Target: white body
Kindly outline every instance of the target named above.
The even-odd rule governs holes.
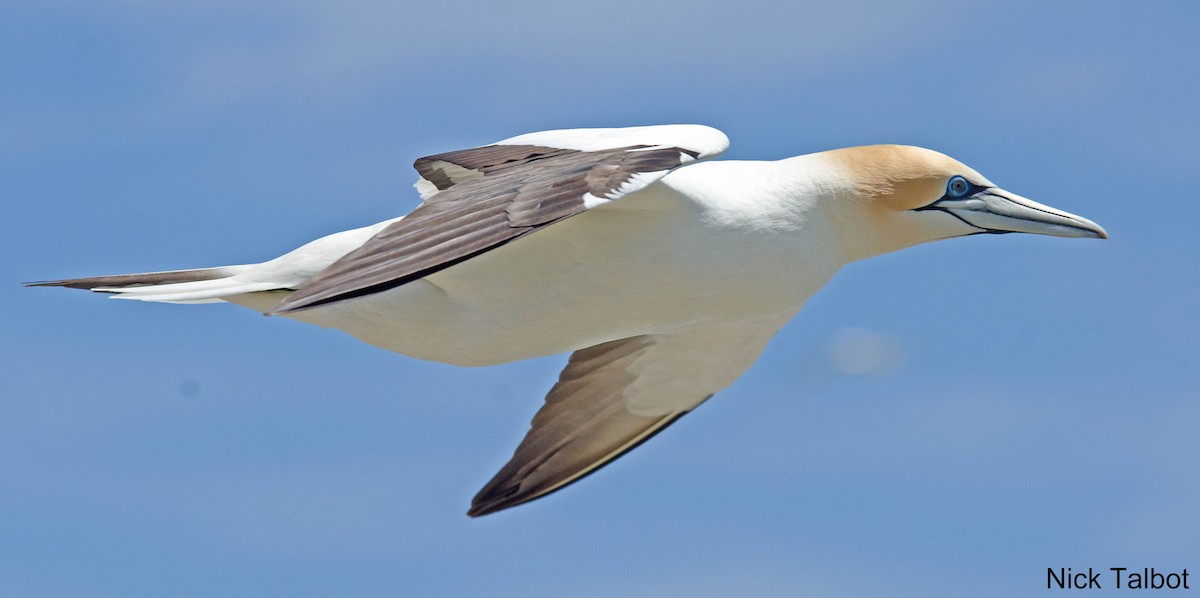
[[[718,322],[763,320],[774,329],[798,310],[846,262],[827,212],[820,207],[817,182],[802,175],[821,156],[807,156],[779,162],[706,162],[682,168],[642,190],[422,279],[384,292],[283,315],[298,320],[345,331],[372,345],[418,358],[460,365],[490,365],[569,351],[635,335],[674,332]],[[294,279],[293,287],[322,267],[363,242],[377,231],[378,225],[322,239],[271,262],[248,267],[238,278]],[[283,296],[275,292],[230,296],[223,299],[265,312]]]

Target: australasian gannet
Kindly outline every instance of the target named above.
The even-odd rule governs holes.
[[[258,264],[29,283],[89,289],[124,299],[180,303],[228,302],[346,332],[372,345],[418,358],[466,366],[487,365],[574,351],[512,458],[474,498],[469,515],[483,515],[541,497],[574,482],[642,443],[734,381],[754,362],[769,340],[843,264],[926,242],[975,234],[1020,232],[1069,237],[1108,238],[1103,228],[1090,221],[1004,191],[974,170],[938,152],[911,146],[883,145],[838,149],[776,161],[704,161],[723,153],[729,142],[722,132],[699,124],[624,128],[556,130],[518,136],[486,146],[419,158],[415,163],[423,203],[406,216],[320,238],[278,258]]]

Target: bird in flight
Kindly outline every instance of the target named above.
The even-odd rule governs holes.
[[[278,258],[256,264],[27,283],[88,289],[123,299],[176,303],[230,302],[263,312],[344,331],[372,345],[417,358],[467,366],[483,366],[566,352],[573,353],[513,456],[473,499],[468,515],[480,516],[539,498],[575,482],[651,438],[733,382],[755,361],[773,335],[845,264],[925,242],[972,235],[1022,232],[1067,237],[1108,238],[1103,228],[1090,221],[1005,191],[971,168],[939,152],[912,146],[882,145],[837,149],[775,161],[709,161],[729,147],[725,133],[700,125],[555,130],[522,135],[488,145],[424,157],[414,162],[423,203],[406,216],[320,238]]]

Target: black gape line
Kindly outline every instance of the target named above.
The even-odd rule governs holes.
[[[960,176],[955,176],[947,184],[947,191],[943,196],[925,206],[913,209],[912,211],[937,211],[947,214],[968,225],[979,230],[979,232],[970,233],[970,235],[985,234],[1007,234],[1014,231],[1008,231],[988,229],[974,224],[945,208],[937,205],[940,202],[947,200],[963,200],[983,193],[1003,199],[1001,196],[990,193],[991,187],[977,185]],[[951,195],[950,187],[956,179],[965,181],[969,187],[962,195]]]
[[[915,209],[912,211],[938,211],[949,215],[970,226],[980,230],[975,232],[963,236],[982,234],[1008,234],[1015,231],[998,230],[981,227],[970,222],[946,208],[934,205],[937,201],[932,204]]]
[[[988,195],[1002,199],[1008,199],[990,192],[993,187],[982,186],[973,183],[961,175],[956,175],[947,182],[947,190],[943,196],[925,206],[913,209],[912,211],[937,211],[947,214],[968,225],[980,231],[963,236],[982,234],[1008,234],[1014,231],[988,229],[974,224],[946,208],[936,205],[940,202],[947,200],[962,200],[982,194]],[[951,191],[956,181],[963,181],[969,186],[963,193],[955,194]],[[1050,214],[1044,210],[1037,210]]]

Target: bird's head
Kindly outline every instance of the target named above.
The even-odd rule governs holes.
[[[1001,189],[973,169],[954,159],[932,150],[912,146],[876,145],[835,150],[826,153],[836,165],[849,196],[850,218],[840,218],[839,224],[851,245],[848,249],[858,259],[929,241],[978,234],[1027,233],[1064,237],[1108,238],[1106,230],[1090,220],[1033,201]]]

